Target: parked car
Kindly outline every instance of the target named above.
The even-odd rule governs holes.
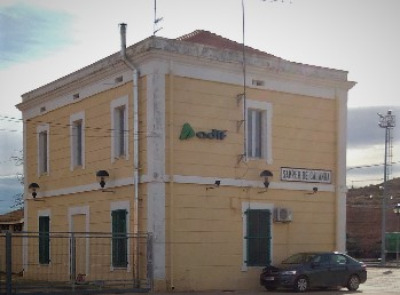
[[[268,266],[264,268],[260,276],[260,283],[268,290],[274,290],[279,287],[292,288],[299,292],[304,292],[312,288],[347,287],[350,291],[354,291],[358,289],[360,284],[367,280],[367,270],[365,264],[345,254],[337,252],[311,252],[307,253],[301,253],[295,254],[282,261],[281,265],[277,267],[273,266]]]

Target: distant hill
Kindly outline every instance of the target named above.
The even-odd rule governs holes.
[[[357,204],[361,204],[370,206],[375,205],[380,205],[381,203],[383,192],[383,183],[373,185],[357,188],[352,188],[348,190],[347,197],[347,203],[355,205]],[[400,203],[400,178],[395,178],[386,182],[386,193],[388,204],[393,204],[394,207],[396,203]]]
[[[382,209],[383,183],[375,185],[371,185],[359,188],[349,189],[347,195],[347,249],[350,254],[357,257],[380,257],[381,249],[382,221]],[[400,202],[400,178],[395,178],[386,182],[386,198],[387,204],[385,212],[386,216],[386,228],[385,232],[394,232],[399,231],[400,216],[396,216],[393,211],[394,206]]]

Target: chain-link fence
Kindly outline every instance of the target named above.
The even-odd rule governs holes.
[[[15,233],[8,232],[0,234],[0,294],[31,294],[48,293],[55,294],[60,292],[65,294],[72,293],[104,293],[116,290],[120,293],[126,292],[151,290],[152,284],[152,236],[146,233],[134,235],[130,234],[114,235],[110,233]]]

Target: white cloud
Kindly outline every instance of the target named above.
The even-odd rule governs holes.
[[[15,63],[24,62],[33,58],[37,58],[49,53],[63,46],[70,44],[72,40],[67,30],[70,19],[69,15],[62,11],[53,11],[39,8],[40,7],[18,2],[12,5],[0,7],[0,58],[0,69],[5,68]]]

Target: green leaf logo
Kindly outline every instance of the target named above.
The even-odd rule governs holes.
[[[195,136],[195,132],[193,128],[191,127],[189,123],[185,123],[182,127],[182,128],[179,139],[181,140],[185,140],[191,138]]]

